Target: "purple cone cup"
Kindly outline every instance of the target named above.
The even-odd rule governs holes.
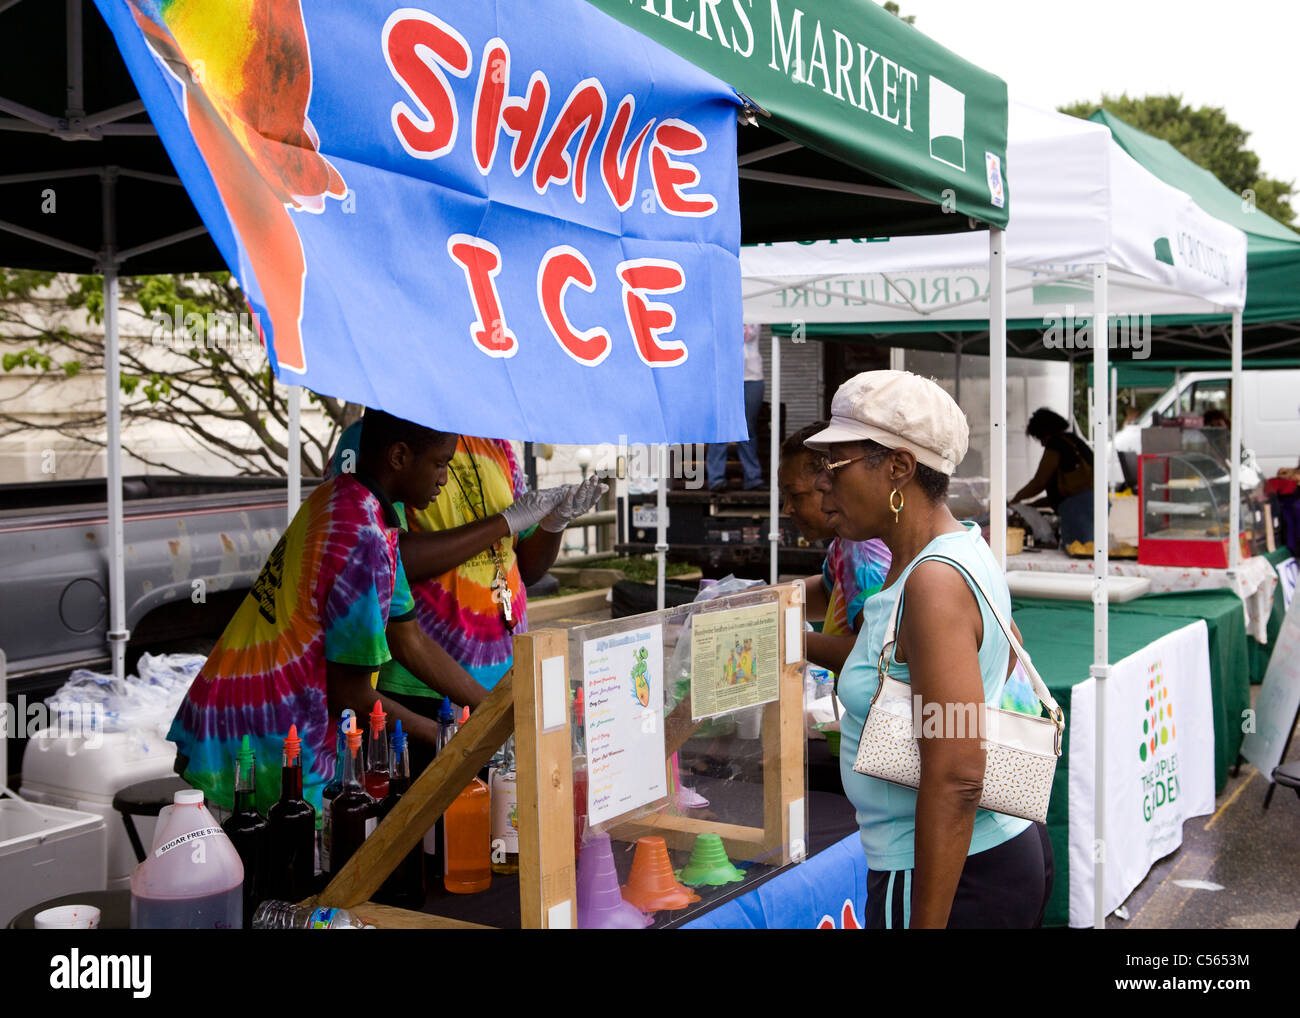
[[[652,919],[622,898],[613,856],[610,836],[606,833],[588,834],[584,842],[579,860],[576,880],[578,929],[643,929],[653,923]]]

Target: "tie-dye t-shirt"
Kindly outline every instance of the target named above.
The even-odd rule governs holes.
[[[333,776],[336,734],[327,713],[326,661],[375,669],[390,659],[385,633],[386,623],[412,617],[414,608],[397,552],[397,514],[378,487],[355,475],[342,475],[318,486],[294,517],[183,700],[167,736],[187,762],[182,776],[221,808],[233,809],[234,760],[242,736],[249,734],[256,754],[257,807],[264,814],[280,795],[283,739],[295,724],[302,744],[303,797],[321,813],[321,791]]]
[[[410,586],[420,627],[485,688],[491,689],[512,665],[513,635],[527,630],[526,594],[517,563],[515,542],[529,537],[535,528],[498,542],[517,624],[513,632],[506,626],[500,605],[492,599],[491,585],[496,569],[492,549],[482,551],[448,573]],[[406,509],[407,528],[413,532],[436,532],[454,528],[500,512],[527,490],[527,481],[508,441],[462,436],[449,466],[449,476],[439,495],[425,510]],[[382,691],[417,696],[438,695],[394,660],[381,668],[379,686]],[[359,447],[360,421],[342,433],[329,470],[340,470],[345,452]]]
[[[878,539],[856,542],[835,538],[829,545],[823,568],[823,580],[830,593],[822,632],[828,635],[854,635],[860,627],[865,600],[881,588],[891,563],[891,555],[886,545]]]

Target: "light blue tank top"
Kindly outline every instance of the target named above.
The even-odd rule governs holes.
[[[915,811],[917,796],[915,790],[857,773],[853,769],[864,721],[878,682],[877,664],[890,614],[914,567],[927,555],[940,554],[959,562],[986,587],[1004,618],[1010,619],[1010,594],[1002,572],[975,524],[968,524],[965,531],[941,535],[930,542],[895,582],[865,602],[862,627],[839,679],[839,695],[842,702],[840,770],[846,794],[856,811],[862,845],[871,870],[911,870],[914,866]],[[1010,653],[1009,644],[980,593],[971,586],[983,619],[983,638],[978,654],[986,703],[1000,706]],[[1030,821],[980,809],[976,812],[969,856],[1009,841],[1030,826]],[[907,665],[893,661],[888,674],[904,683],[910,681]],[[919,605],[903,603],[903,626],[908,610],[921,610]]]

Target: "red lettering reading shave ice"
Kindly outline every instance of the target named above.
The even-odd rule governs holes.
[[[516,178],[527,172],[534,191],[543,196],[553,184],[568,185],[578,203],[588,199],[588,169],[596,154],[603,188],[615,208],[626,214],[634,204],[643,153],[647,159],[656,206],[669,215],[700,218],[717,212],[716,197],[698,190],[700,170],[682,157],[704,152],[708,141],[697,128],[678,118],[636,124],[636,99],[628,93],[612,108],[602,81],[590,76],[577,82],[546,127],[553,88],[544,71],[534,70],[522,95],[511,94],[511,51],[504,39],[493,37],[482,46],[469,132],[474,165],[484,177],[493,172],[504,133],[511,139],[508,167]],[[392,128],[407,153],[418,159],[437,159],[455,149],[460,114],[448,75],[465,80],[473,72],[471,47],[456,29],[428,12],[405,8],[390,16],[383,30],[382,47],[388,67],[410,101],[396,101],[391,110]],[[677,322],[674,307],[650,297],[683,291],[686,281],[682,265],[662,258],[618,262],[616,269],[626,321],[639,358],[650,367],[672,367],[687,361],[686,343],[666,338]],[[574,322],[565,301],[571,286],[591,295],[597,288],[597,275],[587,257],[573,246],[561,245],[548,250],[537,267],[537,298],[546,326],[565,353],[583,366],[599,366],[613,350],[612,333],[598,324]],[[458,233],[447,240],[447,254],[464,272],[475,317],[468,330],[475,346],[489,357],[510,358],[518,352],[519,342],[508,326],[496,280],[505,268],[499,248],[486,239]]]
[[[543,258],[539,268],[537,286],[539,303],[548,327],[565,352],[582,364],[594,366],[604,361],[612,349],[612,341],[608,333],[598,327],[579,332],[568,318],[564,305],[565,290],[574,283],[589,294],[594,291],[596,282],[592,268],[584,256],[573,247],[562,245],[550,249]]]
[[[476,346],[489,356],[506,358],[514,356],[518,349],[516,337],[506,327],[495,278],[501,271],[502,261],[499,249],[489,241],[463,234],[454,234],[447,240],[447,249],[450,256],[464,271],[478,318],[470,327],[471,336]]]
[[[391,115],[393,128],[406,151],[415,158],[432,159],[447,154],[454,146],[457,134],[456,108],[444,68],[462,79],[470,73],[471,54],[467,43],[457,31],[432,14],[406,9],[390,16],[383,29],[383,51],[391,72],[419,108],[418,115],[404,101],[394,105]]]
[[[623,301],[628,323],[634,338],[638,354],[648,366],[670,366],[684,363],[689,353],[682,341],[665,341],[660,338],[663,333],[671,331],[676,321],[676,312],[669,304],[646,301],[646,293],[671,293],[680,291],[684,285],[684,273],[680,265],[673,261],[657,259],[638,259],[619,263],[617,273],[623,284]]]
[[[490,174],[496,158],[502,130],[513,138],[509,168],[520,177],[532,162],[532,183],[538,194],[544,194],[552,183],[570,184],[578,202],[586,200],[588,169],[610,107],[604,85],[592,76],[578,82],[558,110],[542,142],[542,131],[553,89],[544,72],[534,70],[522,97],[510,94],[511,56],[507,42],[493,37],[483,48],[471,117],[473,159],[481,174]],[[436,159],[451,152],[458,138],[459,112],[448,74],[467,79],[473,67],[470,46],[456,29],[430,13],[407,8],[392,13],[383,29],[382,48],[390,71],[411,101],[397,101],[390,112],[393,129],[407,153],[419,159]],[[718,206],[713,194],[684,192],[700,183],[699,169],[678,157],[705,151],[706,139],[698,129],[680,119],[668,119],[656,128],[648,157],[658,206],[673,216],[698,217],[714,214]],[[635,99],[630,93],[621,98],[600,150],[600,172],[609,197],[621,212],[632,206],[641,155],[655,120],[643,123],[624,152],[635,110]]]

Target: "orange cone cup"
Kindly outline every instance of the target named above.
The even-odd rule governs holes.
[[[632,867],[627,884],[622,889],[622,895],[625,900],[645,912],[682,909],[691,903],[701,901],[700,897],[677,881],[675,877],[664,838],[651,836],[638,839]]]

